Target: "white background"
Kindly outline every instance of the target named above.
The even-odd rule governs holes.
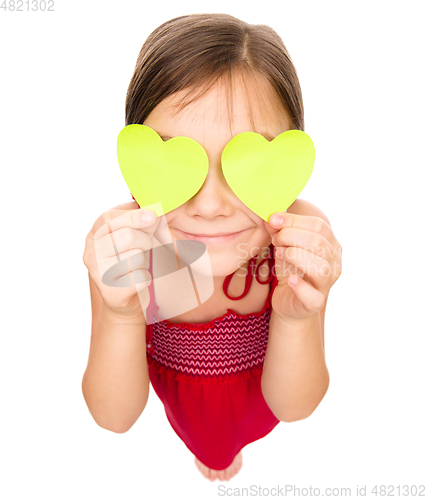
[[[426,290],[425,222],[426,116],[426,48],[424,2],[357,1],[279,1],[239,4],[230,0],[169,2],[55,0],[54,12],[0,12],[0,138],[3,287],[0,362],[2,390],[1,434],[3,462],[0,496],[6,499],[139,499],[151,494],[157,497],[217,498],[220,485],[236,488],[255,486],[348,487],[356,497],[356,486],[367,485],[367,499],[374,485],[426,484]],[[92,420],[80,389],[89,351],[91,316],[87,271],[82,260],[85,237],[97,216],[111,207],[131,199],[116,159],[116,138],[124,123],[125,95],[141,45],[152,30],[174,16],[224,11],[252,24],[269,24],[282,38],[296,66],[304,97],[306,128],[316,147],[316,168],[301,197],[312,202],[325,212],[343,249],[343,274],[331,290],[325,321],[326,358],[331,380],[328,393],[313,415],[303,421],[279,424],[271,434],[243,449],[243,468],[229,483],[205,480],[194,464],[192,455],[168,424],[162,405],[151,388],[147,408],[130,431],[119,435],[101,428]]]

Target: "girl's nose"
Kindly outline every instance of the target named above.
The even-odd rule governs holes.
[[[223,174],[220,160],[213,161],[209,158],[209,167],[207,176],[202,186],[199,190],[189,201],[189,208],[195,213],[206,217],[207,218],[219,215],[230,215],[233,209],[232,202],[235,195],[227,183]]]

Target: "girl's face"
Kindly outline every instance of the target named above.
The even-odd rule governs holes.
[[[278,101],[273,90],[267,82],[259,77],[256,87],[252,86],[246,90],[241,78],[236,78],[233,82],[232,122],[230,124],[226,90],[220,80],[205,94],[177,113],[172,105],[179,102],[187,94],[180,92],[166,98],[150,113],[144,123],[158,133],[165,141],[176,136],[185,136],[194,139],[204,147],[209,159],[209,169],[204,184],[196,194],[184,204],[165,215],[167,225],[173,239],[180,240],[190,239],[203,241],[206,245],[211,264],[213,276],[224,277],[240,268],[244,263],[257,254],[267,257],[267,248],[271,242],[271,238],[265,228],[264,221],[241,202],[228,185],[223,175],[221,165],[221,154],[227,143],[236,135],[243,132],[253,131],[263,135],[269,140],[290,129],[289,116]],[[255,128],[251,124],[251,111]],[[268,196],[268,193],[260,193],[260,196]]]

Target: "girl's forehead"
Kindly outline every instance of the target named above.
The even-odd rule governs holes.
[[[198,89],[196,91],[182,90],[164,99],[150,114],[144,123],[153,128],[162,135],[170,137],[181,135],[191,135],[191,131],[199,130],[220,132],[227,130],[233,136],[241,132],[252,131],[261,133],[270,139],[291,128],[291,122],[289,114],[271,85],[263,78],[254,79],[234,78],[231,87],[229,81],[221,78],[205,92]]]

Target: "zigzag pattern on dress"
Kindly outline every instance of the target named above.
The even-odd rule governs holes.
[[[168,326],[160,321],[152,325],[152,340],[154,351],[151,356],[157,363],[182,374],[192,376],[222,376],[242,373],[263,364],[268,342],[270,312],[268,308],[263,314],[253,317],[249,315],[237,318],[231,315],[223,318],[222,322],[215,322],[213,327],[203,330],[192,330],[179,327]]]

